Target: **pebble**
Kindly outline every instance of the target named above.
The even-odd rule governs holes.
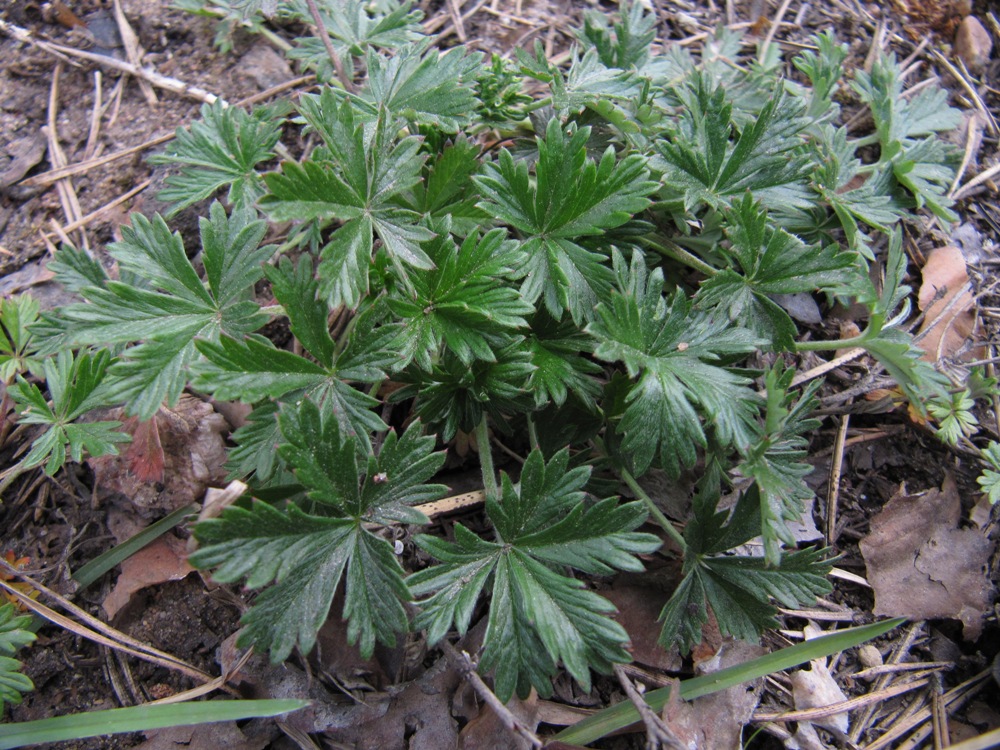
[[[965,18],[959,27],[954,42],[953,49],[954,55],[962,61],[971,73],[978,74],[983,70],[989,61],[993,46],[993,42],[989,33],[975,16],[970,15]]]

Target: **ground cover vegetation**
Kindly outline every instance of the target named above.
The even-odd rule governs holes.
[[[3,302],[0,370],[20,423],[40,427],[28,453],[0,479],[3,489],[31,468],[55,474],[69,461],[115,453],[127,438],[107,408],[147,421],[188,390],[253,406],[246,425],[233,434],[227,469],[251,488],[243,499],[195,528],[194,566],[260,591],[243,620],[241,641],[281,661],[296,649],[308,652],[329,615],[347,620],[349,641],[366,655],[415,628],[433,645],[489,612],[479,665],[500,698],[548,693],[561,666],[587,691],[593,676],[630,660],[627,634],[587,578],[644,569],[643,559],[658,553],[682,559],[682,583],[662,603],[660,642],[692,649],[712,614],[723,634],[753,641],[775,624],[776,605],[800,608],[830,590],[828,551],[798,548],[789,527],[809,506],[805,437],[816,428],[816,382],[800,382],[801,354],[862,347],[894,380],[914,411],[929,416],[950,443],[970,434],[972,401],[994,388],[992,381],[952,382],[922,359],[910,333],[903,232],[917,221],[956,219],[947,192],[961,154],[938,137],[960,121],[944,92],[930,85],[904,97],[899,63],[890,55],[845,76],[846,46],[826,32],[788,62],[775,44],[760,44],[755,59],[739,66],[740,37],[721,28],[697,54],[678,47],[653,54],[654,17],[636,2],[614,20],[589,12],[568,65],[556,67],[539,48],[508,61],[459,47],[442,52],[425,40],[409,4],[319,3],[332,51],[316,37],[298,39],[288,55],[315,71],[323,85],[295,101],[251,109],[212,104],[155,161],[179,166],[159,196],[172,205],[164,217],[135,215],[109,250],[118,267],[112,275],[83,250],[64,244],[49,267],[78,301],[41,314],[29,296]],[[431,564],[407,569],[384,528],[428,522],[417,506],[447,494],[434,480],[456,435],[474,442],[481,466],[488,528],[412,538]],[[867,308],[867,328],[849,339],[820,339],[786,310],[789,294]],[[186,4],[217,19],[221,44],[234,25],[260,30],[264,16],[314,23],[309,4],[295,2]],[[649,471],[698,474],[690,515],[682,525],[669,520],[642,487]],[[11,656],[31,638],[9,604],[0,609],[0,700],[13,701],[29,687]],[[862,138],[848,134],[837,103],[846,91],[867,106],[873,126]],[[209,200],[196,248],[171,229],[171,215]],[[498,438],[522,451],[520,472],[495,472],[492,453]],[[994,501],[1000,492],[1000,448],[989,445],[982,483]],[[285,322],[295,343],[281,348],[260,332],[273,321]],[[306,149],[292,154],[282,142],[300,134]],[[343,610],[330,612],[339,589]]]

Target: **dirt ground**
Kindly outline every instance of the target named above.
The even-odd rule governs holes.
[[[131,212],[163,209],[153,196],[166,173],[145,162],[156,147],[136,148],[167,136],[199,115],[199,98],[140,86],[136,79],[86,62],[68,60],[0,33],[0,294],[30,291],[50,306],[64,299],[43,265],[53,247],[66,239],[100,251]],[[232,639],[249,595],[237,589],[220,587],[183,566],[186,530],[175,531],[145,562],[163,573],[160,583],[114,595],[120,607],[109,619],[106,605],[119,576],[113,572],[81,592],[69,573],[164,514],[200,499],[206,487],[221,485],[219,471],[187,472],[171,485],[129,489],[108,481],[95,485],[94,471],[114,476],[113,465],[70,469],[54,478],[28,474],[0,505],[0,551],[31,559],[26,572],[116,628],[215,676],[234,658]],[[396,650],[381,649],[367,662],[347,647],[341,628],[328,625],[314,654],[275,668],[254,656],[231,687],[244,696],[281,697],[305,690],[320,703],[311,716],[284,724],[265,721],[63,743],[66,748],[280,748],[313,747],[429,748],[469,726],[465,747],[516,747],[438,652],[428,653],[416,636]],[[832,374],[824,405],[833,416],[852,411],[837,508],[838,569],[864,576],[866,567],[858,545],[871,531],[871,520],[893,497],[937,489],[954,497],[966,519],[980,495],[968,457],[944,447],[901,410],[869,411],[864,400],[846,401],[835,396],[859,376],[848,367]],[[80,711],[134,705],[190,689],[197,683],[175,670],[127,657],[48,624],[34,645],[18,654],[37,689],[4,713],[3,721],[22,721]],[[122,0],[122,8],[145,52],[143,62],[161,74],[237,103],[298,76],[264,40],[238,32],[228,54],[215,49],[213,23],[156,0]],[[944,64],[963,10],[947,2],[898,0],[890,13],[862,0],[790,1],[774,39],[791,48],[815,31],[832,28],[851,45],[850,65],[862,65],[878,35],[901,57],[920,61],[916,75],[950,89],[953,105],[974,113],[978,106]],[[566,51],[584,8],[616,6],[578,0],[504,0],[425,3],[426,26],[445,47],[460,43],[500,53],[541,40],[550,56]],[[996,668],[1000,631],[994,611],[974,639],[954,620],[935,620],[875,643],[883,657],[905,642],[909,661],[944,662],[924,690],[880,703],[867,721],[884,728],[966,680]],[[123,55],[110,0],[11,0],[0,19],[55,43],[82,49],[105,47]],[[754,34],[765,34],[780,5],[762,0],[699,2],[657,0],[661,44],[698,44],[699,36],[721,22]],[[956,206],[985,249],[972,269],[984,339],[994,339],[999,301],[994,281],[1000,212],[994,183],[987,180]],[[1000,689],[993,679],[983,679],[948,711],[953,740],[1000,726]],[[542,735],[559,725],[555,703],[582,709],[598,708],[625,698],[616,680],[600,679],[591,696],[562,679],[552,700],[516,706],[541,721]],[[872,591],[842,578],[816,616],[821,625],[872,621]],[[823,530],[838,422],[827,418],[809,448],[818,500],[813,521]],[[205,416],[194,406],[177,433],[213,448],[229,429],[222,415]],[[630,586],[612,584],[632,633],[657,627]],[[674,653],[648,659],[639,669],[649,685],[690,668]],[[871,683],[850,680],[861,656],[847,652],[831,669],[849,696],[871,690]],[[984,109],[997,113],[1000,60],[992,60],[981,74],[978,94]],[[72,174],[72,192],[51,179],[54,167],[82,163],[135,148],[129,155]],[[997,163],[997,134],[986,129],[965,179]],[[910,248],[913,262],[947,239],[930,227]],[[971,9],[997,40],[996,6],[977,0]],[[787,704],[788,681],[776,680],[764,686],[768,705]],[[23,444],[16,431],[0,449],[0,469],[15,459]],[[643,747],[642,734],[604,740],[600,748]],[[781,747],[773,733],[761,732],[749,747]],[[804,614],[785,616],[786,630],[802,629]],[[982,414],[980,420],[996,440],[996,414]],[[194,210],[179,216],[181,231],[194,230]],[[460,467],[442,481],[461,487]],[[989,562],[992,581],[998,581],[996,557]],[[785,637],[777,633],[766,645],[781,646]],[[965,133],[956,133],[956,143],[965,148]]]

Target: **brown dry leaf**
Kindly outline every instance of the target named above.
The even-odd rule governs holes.
[[[134,750],[177,750],[181,747],[185,750],[264,750],[276,736],[276,731],[263,722],[253,722],[244,728],[253,733],[249,736],[233,721],[189,726],[172,727],[145,732],[147,739]]]
[[[740,747],[743,727],[750,719],[760,700],[763,682],[758,679],[752,683],[739,685],[692,701],[669,701],[663,711],[664,719],[686,746],[700,750],[729,750]],[[721,649],[718,660],[712,660],[712,672],[740,664],[765,654],[766,650],[759,646],[739,641],[728,640]]]
[[[920,332],[919,345],[925,352],[923,359],[933,362],[961,353],[975,332],[976,318],[974,307],[974,297],[968,286],[969,279],[965,257],[958,247],[949,245],[937,248],[930,253],[922,271],[923,280],[918,296],[918,304],[925,316]]]
[[[120,575],[114,587],[104,600],[102,606],[108,617],[113,618],[129,601],[133,594],[147,587],[170,581],[182,579],[195,570],[187,563],[186,552],[186,543],[173,534],[165,534],[122,562]]]
[[[531,746],[527,740],[508,729],[492,709],[487,705],[483,705],[478,716],[467,724],[460,733],[458,747],[462,750],[527,750]],[[539,718],[538,697],[533,688],[527,699],[521,700],[515,696],[505,705],[520,723],[533,732],[537,729]]]
[[[211,405],[185,394],[173,409],[161,408],[151,423],[133,424],[137,439],[121,455],[104,457],[88,460],[94,469],[98,487],[103,494],[120,493],[128,498],[141,513],[148,515],[158,511],[172,511],[201,499],[209,485],[222,485],[226,474],[223,465],[226,459],[225,444],[222,435],[229,430],[226,420],[214,411]],[[121,416],[111,413],[105,418],[114,419]]]
[[[797,670],[790,675],[794,705],[796,710],[826,707],[847,700],[847,697],[836,682],[827,665],[826,658],[811,661],[809,670]],[[840,736],[844,735],[849,727],[849,716],[845,711],[831,716],[815,720],[813,724],[833,731]],[[818,627],[810,625],[803,630],[806,640],[825,635]]]
[[[956,618],[963,622],[965,638],[975,641],[980,635],[985,614],[990,608],[994,593],[986,570],[994,545],[979,529],[957,529],[961,516],[961,503],[954,481],[948,477],[941,490],[933,489],[918,495],[899,494],[891,499],[871,522],[871,532],[859,543],[876,599],[874,615],[905,616],[915,619]]]
[[[664,602],[669,598],[662,585],[642,585],[642,577],[623,574],[616,577],[609,588],[600,593],[618,608],[613,618],[627,631],[631,643],[629,649],[634,661],[651,668],[666,671],[678,671],[684,664],[677,648],[665,649],[657,643],[660,629],[657,621]]]

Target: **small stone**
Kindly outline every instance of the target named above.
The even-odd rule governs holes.
[[[976,74],[980,73],[989,61],[993,46],[993,42],[989,33],[975,16],[970,15],[963,20],[956,34],[953,47],[953,54],[962,61],[970,72]]]
[[[882,655],[876,647],[870,644],[866,644],[859,648],[858,657],[862,665],[866,668],[870,668],[882,665],[883,661]]]

